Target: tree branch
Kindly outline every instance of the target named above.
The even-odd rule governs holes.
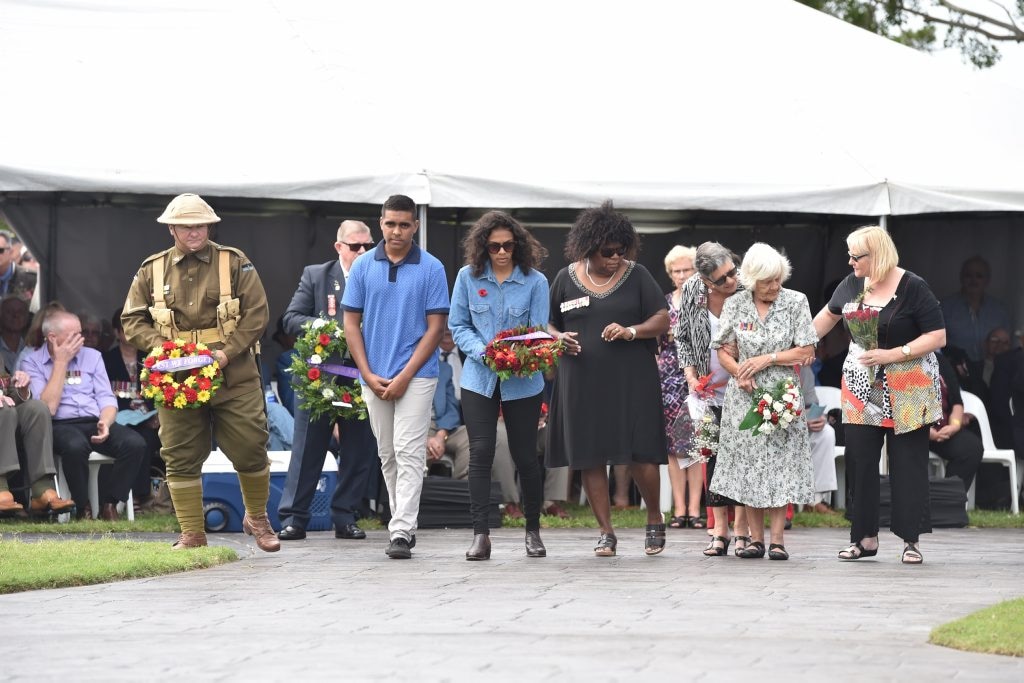
[[[1014,24],[1001,21],[987,15],[960,7],[947,0],[936,0],[937,4],[953,12],[976,19],[984,23],[992,24],[1013,33],[1017,33],[1017,28]],[[1018,39],[1024,39],[1024,35],[1020,35]]]
[[[984,21],[996,24],[1007,29],[1010,33],[1004,34],[997,34],[978,25],[969,24],[961,20],[949,19],[933,15],[925,11],[915,9],[906,5],[902,5],[903,10],[910,14],[921,17],[925,21],[944,25],[954,28],[961,28],[984,36],[994,41],[1009,41],[1020,42],[1024,41],[1024,33],[1021,33],[1014,27],[984,17]],[[936,0],[944,6],[949,4],[944,0]],[[952,8],[951,11],[959,11]]]

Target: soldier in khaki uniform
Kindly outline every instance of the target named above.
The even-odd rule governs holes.
[[[254,266],[241,251],[209,241],[210,225],[220,220],[209,205],[196,194],[183,194],[173,199],[157,221],[167,224],[175,246],[146,258],[133,281],[122,314],[125,335],[132,344],[147,352],[164,341],[178,338],[208,344],[224,372],[224,382],[207,407],[177,410],[159,407],[161,454],[167,466],[167,482],[182,531],[175,548],[206,546],[200,469],[211,452],[211,433],[238,473],[246,513],[242,525],[264,551],[277,551],[281,547],[266,515],[270,476],[266,445],[268,436],[262,382],[253,350],[270,320],[265,292]]]

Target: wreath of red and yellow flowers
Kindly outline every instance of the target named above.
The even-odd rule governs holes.
[[[139,376],[142,396],[153,401],[156,405],[171,409],[195,409],[207,405],[223,382],[223,374],[219,364],[212,356],[212,351],[204,344],[175,339],[153,348],[144,360]],[[160,362],[175,359],[200,358],[209,356],[213,362],[202,366],[171,371],[161,371],[157,366]]]

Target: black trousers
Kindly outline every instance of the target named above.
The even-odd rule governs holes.
[[[928,460],[929,456],[929,430],[928,426],[897,436],[891,428],[845,424],[845,455],[850,476],[853,501],[851,543],[879,534],[879,464],[883,440],[887,440],[889,471],[892,498],[891,531],[906,542],[917,543],[920,533],[930,533]]]
[[[543,394],[510,401],[501,400],[499,383],[492,397],[487,397],[463,388],[461,399],[463,414],[469,437],[470,458],[468,475],[472,516],[475,534],[488,534],[488,508],[490,497],[491,473],[495,453],[497,424],[499,407],[505,423],[512,460],[517,468],[523,496],[523,508],[527,530],[539,530],[540,511],[543,495],[543,478],[540,465],[536,456],[537,433]]]
[[[98,418],[77,418],[65,420],[53,420],[53,450],[60,458],[71,496],[80,512],[84,511],[88,502],[88,457],[94,451],[115,458],[109,480],[108,492],[101,503],[125,502],[146,456],[146,443],[143,437],[128,427],[114,423],[110,425],[108,438],[101,443],[91,443],[90,437],[96,435]]]
[[[971,431],[966,429],[962,429],[945,442],[930,441],[930,450],[946,461],[946,478],[957,476],[963,480],[965,493],[970,488],[979,468],[984,452],[984,447],[979,437]]]

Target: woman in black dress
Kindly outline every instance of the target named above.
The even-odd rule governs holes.
[[[611,521],[607,465],[629,465],[647,507],[645,554],[656,555],[665,548],[665,527],[659,506],[660,468],[667,460],[655,340],[668,329],[669,322],[666,302],[656,281],[645,268],[634,261],[638,246],[638,235],[627,217],[614,211],[610,201],[581,213],[567,236],[565,254],[571,264],[558,273],[551,286],[550,331],[566,342],[567,350],[555,378],[548,428],[547,467],[569,466],[582,471],[583,486],[602,532],[594,553],[599,556],[615,556],[617,541]]]
[[[884,439],[887,445],[892,501],[891,530],[906,543],[900,560],[906,564],[922,564],[923,556],[918,545],[920,533],[930,533],[928,464],[930,426],[941,419],[939,367],[934,352],[945,345],[945,328],[939,304],[924,279],[898,266],[898,254],[889,233],[877,225],[855,230],[847,239],[852,273],[838,286],[829,302],[813,320],[820,339],[843,318],[854,314],[877,316],[877,332],[872,339],[854,337],[843,368],[842,405],[846,453],[853,481],[851,545],[839,553],[839,560],[856,560],[878,554],[880,482],[877,468]]]

